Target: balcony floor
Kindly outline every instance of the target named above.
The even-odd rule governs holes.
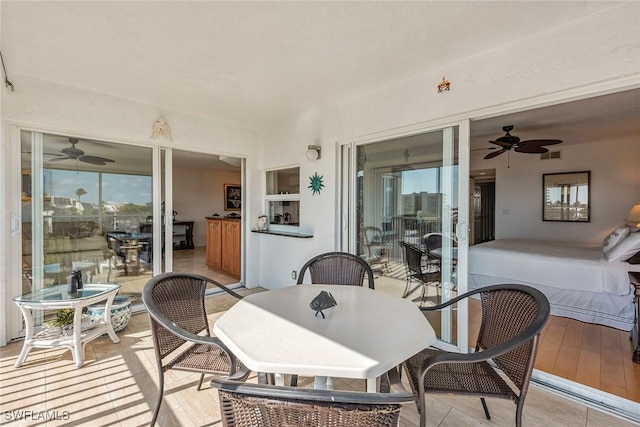
[[[88,343],[85,350],[86,361],[83,367],[75,369],[70,352],[65,349],[33,349],[23,367],[16,369],[12,367],[22,346],[22,342],[14,342],[0,349],[0,405],[3,415],[0,425],[18,425],[65,426],[80,425],[103,426],[141,426],[148,425],[155,402],[157,390],[157,374],[147,315],[143,313],[132,316],[127,328],[119,333],[121,343],[115,344],[105,337]],[[206,379],[201,391],[196,391],[198,374],[170,371],[165,376],[165,393],[158,424],[165,426],[186,426],[221,425],[216,391],[211,389]],[[571,426],[631,426],[632,424],[542,390],[532,385],[524,408],[524,425]],[[488,400],[492,421],[485,420],[479,398],[440,397],[427,397],[427,409],[430,416],[429,426],[476,426],[480,425],[513,426],[515,406],[508,401]],[[227,296],[218,296],[207,299],[207,307],[212,322],[233,304],[234,300]],[[402,411],[400,426],[415,426],[419,423],[415,404],[407,404]],[[364,381],[334,379],[334,387],[344,389],[364,389]],[[311,386],[312,380],[308,378],[300,378],[301,386]],[[21,421],[14,420],[20,412],[31,418]],[[45,421],[46,416],[59,416],[59,420]],[[257,290],[241,290],[244,295]]]

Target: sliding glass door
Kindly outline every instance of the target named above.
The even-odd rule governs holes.
[[[466,281],[460,270],[466,270],[467,227],[468,207],[468,124],[462,123],[455,126],[382,140],[351,144],[343,146],[343,248],[368,260],[376,276],[376,289],[409,299],[422,306],[434,305],[452,298],[466,289]],[[466,348],[466,307],[459,306],[428,317],[443,346]],[[408,250],[418,251],[420,264],[416,267],[409,264]],[[416,272],[431,273],[418,280]]]
[[[24,130],[19,134],[20,142],[21,190],[19,216],[22,241],[20,257],[21,281],[19,289],[12,289],[12,294],[25,293],[58,284],[66,284],[72,271],[80,269],[85,283],[117,282],[122,285],[120,293],[131,297],[134,304],[140,302],[142,287],[153,274],[153,232],[143,228],[153,214],[153,197],[152,148],[112,143]],[[18,326],[11,334],[20,334]]]

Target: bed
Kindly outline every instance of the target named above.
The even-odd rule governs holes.
[[[505,239],[478,244],[469,248],[469,289],[501,283],[518,283],[530,285],[542,291],[550,301],[552,314],[629,331],[634,327],[635,317],[633,289],[629,280],[628,271],[640,271],[640,264],[633,264],[623,261],[609,261],[602,252],[602,246],[552,241]]]

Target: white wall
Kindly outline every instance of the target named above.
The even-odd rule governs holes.
[[[174,203],[173,207],[177,212],[176,221],[194,221],[194,246],[199,247],[204,247],[206,243],[206,222],[205,217],[216,213],[222,217],[232,212],[224,210],[224,198],[223,189],[224,184],[241,184],[241,172],[195,168],[181,168],[175,167],[173,173],[173,181],[174,191],[173,195]]]
[[[521,238],[551,240],[562,240],[587,243],[600,243],[607,234],[621,224],[631,206],[640,202],[640,141],[626,140],[613,141],[609,140],[598,143],[558,146],[552,151],[561,151],[562,159],[540,160],[539,155],[529,154],[510,153],[510,165],[508,169],[506,155],[499,156],[491,160],[483,160],[483,153],[472,155],[471,169],[496,168],[496,238]],[[591,170],[590,194],[591,198],[591,223],[571,223],[542,221],[542,174]]]
[[[442,68],[431,71],[343,102],[325,111],[304,111],[285,122],[276,124],[266,133],[260,154],[260,162],[252,172],[257,175],[265,169],[300,162],[302,184],[301,205],[302,227],[314,233],[314,239],[295,239],[284,237],[256,235],[251,237],[260,243],[260,283],[267,287],[279,287],[293,282],[290,277],[291,270],[300,268],[311,255],[337,248],[339,205],[336,200],[338,170],[337,157],[338,145],[364,136],[448,117],[466,115],[472,119],[486,113],[491,106],[494,111],[509,111],[517,102],[520,107],[542,101],[537,97],[567,99],[575,95],[574,90],[618,79],[628,79],[640,85],[640,74],[638,58],[638,23],[640,19],[640,8],[630,2],[587,17],[558,29],[516,42],[505,41],[505,45]],[[593,201],[595,227],[609,228],[601,217],[620,217],[620,207],[605,211],[598,195]],[[321,195],[312,196],[306,185],[309,176],[316,171],[326,179],[326,187]],[[310,162],[303,157],[306,146],[315,143],[323,147],[322,160]],[[443,76],[451,81],[451,91],[437,94],[436,86]],[[252,218],[259,216],[260,196],[257,192],[252,195],[254,208],[249,213]],[[599,169],[591,179],[600,186],[603,181]],[[595,169],[586,163],[584,169]]]

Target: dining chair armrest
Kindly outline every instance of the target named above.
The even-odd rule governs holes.
[[[541,331],[544,322],[534,322],[514,337],[486,350],[469,353],[457,353],[443,352],[427,358],[423,362],[420,369],[423,373],[435,365],[443,363],[475,363],[489,360],[513,350],[523,345],[530,340],[536,338]]]
[[[214,377],[211,381],[212,386],[221,390],[230,392],[252,394],[259,393],[262,397],[284,399],[294,399],[309,400],[323,402],[330,401],[336,403],[375,404],[399,404],[413,402],[414,398],[413,394],[408,392],[394,393],[371,393],[356,391],[343,391],[312,389],[284,386],[278,386],[248,383],[231,379],[240,377],[238,376],[231,377]]]

